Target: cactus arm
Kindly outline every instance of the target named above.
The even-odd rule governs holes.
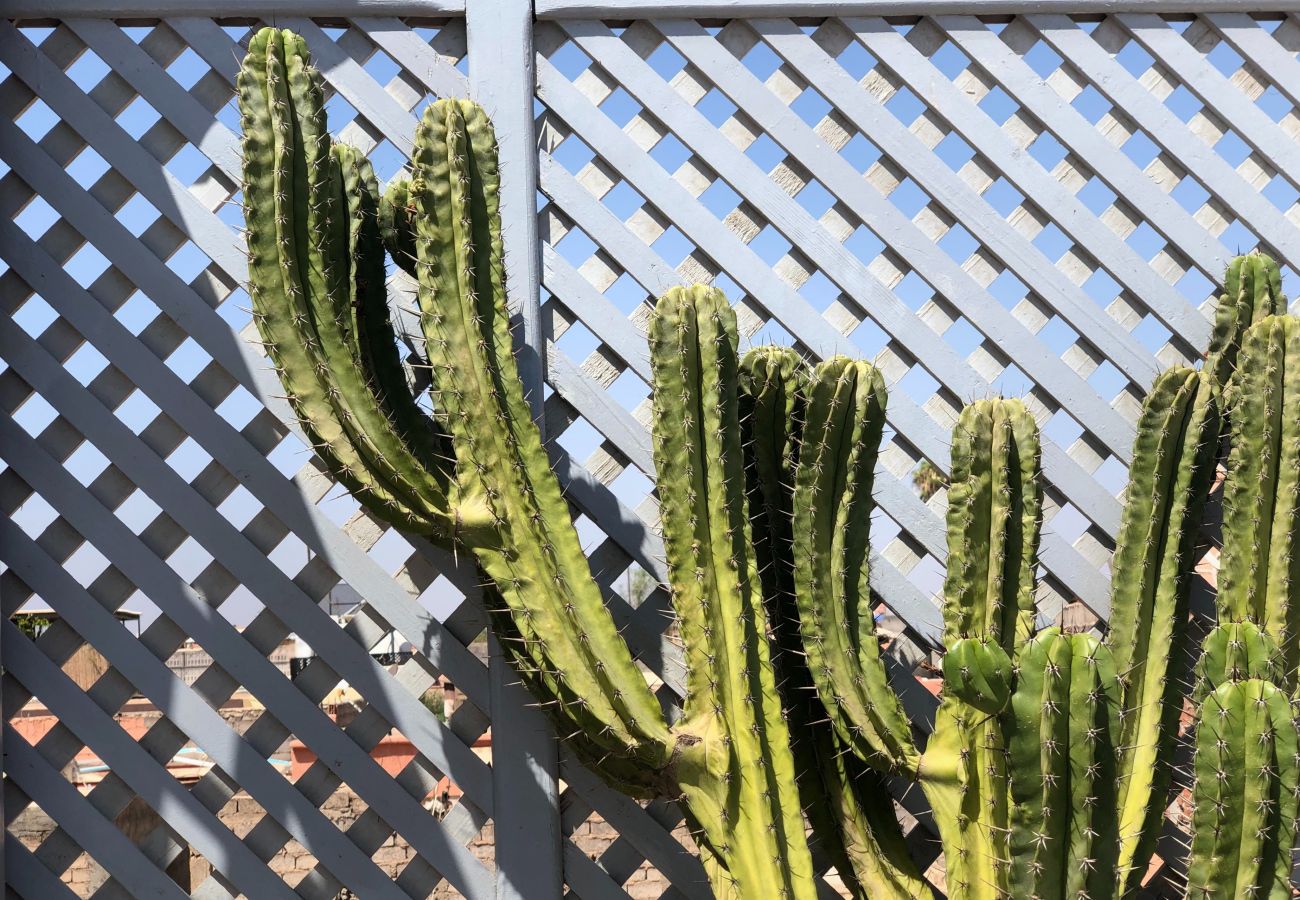
[[[377,402],[371,381],[358,363],[350,273],[347,213],[337,200],[342,175],[331,152],[325,121],[321,77],[309,64],[309,54],[304,39],[289,32],[284,41],[290,114],[293,118],[281,132],[293,136],[294,180],[291,196],[297,207],[288,224],[294,230],[302,288],[305,292],[312,331],[308,344],[329,374],[331,392],[344,429],[370,472],[399,498],[432,522],[446,526],[448,480],[443,466],[431,468],[412,455],[385,409]]]
[[[809,671],[841,741],[863,760],[884,773],[914,776],[919,762],[906,715],[888,683],[875,632],[867,565],[874,468],[884,422],[885,390],[880,373],[868,363],[837,356],[818,365],[812,377],[805,411],[806,421],[795,484],[794,525],[795,591]]]
[[[369,160],[353,147],[336,143],[330,150],[341,175],[342,207],[346,213],[348,252],[335,265],[347,273],[345,287],[351,321],[349,330],[355,355],[367,375],[376,400],[416,460],[429,472],[448,470],[454,462],[448,436],[416,403],[398,352],[386,294],[385,250],[377,218],[378,196],[375,177]]]
[[[920,764],[919,775],[943,839],[949,883],[971,900],[1005,897],[1009,874],[1006,750],[995,699],[1009,696],[1009,657],[1032,629],[1034,618],[1033,579],[1041,519],[1040,454],[1037,427],[1020,401],[997,399],[971,403],[963,411],[954,430],[952,446],[952,482],[948,495],[948,556],[944,595],[945,638],[947,646],[969,660],[955,669],[957,684],[946,684],[934,731]]]
[[[759,576],[750,536],[737,392],[738,368],[735,316],[725,296],[717,289],[699,286],[672,289],[660,299],[651,321],[650,346],[655,388],[653,426],[661,520],[673,600],[687,654],[687,691],[683,718],[676,727],[675,774],[685,795],[687,809],[716,862],[715,885],[742,896],[812,897],[812,867],[796,790],[795,765],[769,653]]]
[[[410,194],[411,183],[409,177],[402,175],[389,182],[380,199],[378,210],[378,223],[385,246],[396,265],[412,277],[416,277],[417,260]]]
[[[255,34],[238,77],[239,100],[244,127],[244,195],[248,211],[249,291],[258,332],[310,443],[331,472],[383,520],[415,532],[436,533],[445,519],[445,498],[435,496],[432,503],[420,504],[396,489],[355,447],[346,419],[350,412],[325,357],[313,314],[312,286],[321,287],[325,265],[308,259],[321,251],[311,240],[333,240],[339,233],[338,228],[311,230],[307,217],[317,215],[330,182],[328,159],[321,146],[323,106],[297,36],[269,28]],[[293,60],[295,88],[302,105],[292,107],[288,60]]]
[[[1231,416],[1232,443],[1224,492],[1224,542],[1219,586],[1219,619],[1224,622],[1250,620],[1261,626],[1279,647],[1283,668],[1283,687],[1293,688],[1300,659],[1300,606],[1293,584],[1300,584],[1300,543],[1295,522],[1300,511],[1300,440],[1296,438],[1300,406],[1300,322],[1293,316],[1269,316],[1250,328],[1243,342]]]
[[[1221,684],[1209,697],[1202,708],[1197,734],[1191,856],[1189,863],[1189,898],[1235,897],[1280,900],[1291,897],[1291,849],[1294,845],[1297,779],[1297,730],[1286,696],[1268,681],[1252,679]]]
[[[1120,895],[1136,890],[1161,822],[1170,776],[1170,759],[1177,736],[1182,700],[1174,664],[1184,652],[1191,560],[1202,511],[1214,474],[1220,419],[1219,391],[1211,375],[1176,366],[1159,375],[1144,403],[1138,426],[1125,503],[1112,569],[1112,610],[1106,642],[1113,656],[1123,689],[1119,771]]]
[[[794,598],[793,494],[807,374],[796,351],[787,347],[762,346],[750,350],[741,360],[739,381],[742,439],[745,453],[747,494],[754,547],[771,632],[773,662],[789,725],[801,803],[820,846],[855,899],[912,900],[929,892],[910,855],[887,788],[881,776],[859,761],[837,737],[818,698],[802,649],[798,607]]]
[[[580,757],[616,786],[631,793],[652,794],[661,789],[669,750],[667,726],[659,706],[604,607],[528,408],[513,360],[502,279],[495,157],[490,126],[481,110],[468,102],[447,100],[431,105],[417,131],[413,184],[421,314],[438,406],[455,445],[460,533],[508,606],[516,633],[509,650]]]
[[[1237,369],[1238,355],[1245,332],[1255,323],[1270,315],[1285,314],[1288,302],[1282,292],[1280,268],[1275,261],[1257,251],[1232,259],[1225,274],[1224,291],[1220,296],[1204,368],[1223,386],[1229,385]]]
[[[1040,449],[1037,426],[1019,400],[985,400],[966,406],[953,432],[953,473],[949,496],[948,567],[944,591],[945,645],[973,635],[999,644],[1008,655],[1034,631],[1034,576],[1041,518]]]
[[[1114,815],[1115,768],[1119,702],[1118,682],[1109,652],[1090,635],[1065,635],[1050,627],[1026,643],[1019,654],[1017,686],[1004,720],[1011,788],[1010,895],[1051,900],[1109,896],[1113,889],[1115,856],[1119,850]]]

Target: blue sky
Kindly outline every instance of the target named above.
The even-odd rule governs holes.
[[[109,262],[88,243],[64,267],[82,286],[90,286]],[[595,429],[579,419],[558,441],[577,460],[584,460],[601,441]],[[191,338],[165,361],[173,371],[189,381],[210,361]],[[188,144],[165,165],[187,186],[209,169],[209,162]],[[152,301],[136,292],[115,315],[137,334],[159,313]],[[653,163],[672,173],[692,155],[682,141],[670,134],[648,153]],[[159,212],[138,195],[116,212],[117,220],[139,236]],[[27,333],[38,336],[54,319],[53,309],[34,296],[14,316]],[[159,412],[142,392],[135,392],[116,414],[137,433]],[[840,288],[818,272],[798,290],[813,308],[823,311],[840,295]],[[695,246],[671,226],[650,248],[675,268]],[[158,507],[139,490],[116,513],[137,532],[157,515]],[[169,457],[169,463],[189,480],[210,460],[201,447],[189,439]],[[65,465],[82,483],[90,483],[108,461],[85,443]],[[238,428],[260,411],[259,402],[240,387],[218,409]],[[590,330],[578,324],[561,338],[558,347],[578,364],[599,345]],[[575,175],[593,158],[592,150],[574,135],[554,150],[555,160]],[[170,562],[187,579],[196,576],[211,558],[192,538],[171,557]],[[221,505],[221,512],[240,528],[261,508],[253,496],[240,487]],[[16,219],[26,233],[39,238],[58,218],[38,197]],[[157,121],[157,112],[138,98],[116,120],[137,139]],[[189,49],[168,66],[168,72],[183,88],[193,86],[209,68]],[[68,361],[67,370],[85,385],[105,366],[105,360],[87,343]],[[208,264],[207,257],[189,243],[166,261],[173,271],[189,282]],[[620,220],[629,218],[644,201],[633,187],[621,182],[602,201]],[[791,248],[788,241],[770,225],[750,245],[763,261],[774,265]],[[391,531],[371,552],[384,568],[395,571],[411,552],[403,539]],[[611,396],[631,410],[648,394],[648,386],[629,370],[610,387]],[[722,177],[699,200],[715,217],[725,217],[740,199]],[[17,121],[37,141],[58,121],[54,112],[39,99]],[[102,79],[109,68],[89,50],[67,72],[86,91]],[[562,257],[578,267],[598,249],[591,237],[575,230],[557,245]],[[640,112],[642,107],[622,88],[602,103],[601,112],[621,126]],[[1008,271],[987,288],[993,300],[1011,309],[1026,295],[1026,286]],[[633,507],[650,491],[650,481],[631,467],[612,486],[623,501]],[[890,98],[885,108],[906,126],[926,111],[924,103],[906,88]],[[94,183],[108,168],[103,158],[87,148],[67,168],[82,185]],[[15,418],[32,435],[41,432],[55,412],[37,396],[21,407]],[[874,357],[887,342],[887,334],[868,319],[849,336],[864,357]],[[625,314],[646,299],[646,291],[625,274],[606,295]],[[899,299],[915,311],[933,296],[933,288],[913,272],[894,289]],[[934,151],[953,171],[961,168],[975,152],[960,136],[951,133]],[[1032,242],[1049,260],[1058,260],[1072,244],[1059,227],[1050,223]],[[889,197],[910,218],[930,201],[922,188],[909,178]],[[979,244],[958,224],[937,244],[960,265]],[[87,544],[67,564],[78,580],[88,584],[107,562]],[[1068,150],[1046,131],[1027,151],[1044,169],[1051,170]],[[53,510],[34,497],[16,515],[24,530],[36,535],[53,519]],[[771,136],[762,135],[744,153],[766,172],[786,156]],[[867,264],[886,246],[883,238],[860,226],[845,245]],[[290,535],[271,555],[278,565],[294,575],[307,557],[307,547]],[[840,153],[861,173],[878,160],[880,151],[859,134]],[[894,388],[923,403],[938,385],[919,365]],[[825,99],[810,88],[791,107],[807,124],[815,126],[830,109]],[[1061,318],[1054,318],[1038,336],[1055,353],[1063,353],[1078,336]],[[762,41],[742,59],[748,69],[764,79],[780,65],[780,58]],[[571,42],[551,56],[552,65],[575,79],[591,61]],[[306,462],[303,447],[290,435],[270,457],[287,476]],[[979,103],[984,114],[1000,124],[1018,109],[1014,100],[998,87]],[[1090,87],[1072,101],[1077,112],[1095,124],[1111,107],[1101,93]],[[943,338],[963,358],[979,344],[981,335],[963,318]],[[1284,212],[1300,198],[1298,188],[1279,175],[1263,189],[1263,196]],[[1119,293],[1119,285],[1102,269],[1082,286],[1089,297],[1104,307]],[[714,88],[697,107],[716,126],[736,112],[731,100]],[[1116,197],[1100,178],[1090,179],[1078,196],[1091,211],[1101,213]],[[857,79],[878,64],[862,46],[851,42],[838,61]],[[246,623],[261,605],[241,587],[221,610],[236,623]],[[799,204],[816,218],[833,205],[834,197],[815,182],[796,196]],[[662,78],[671,79],[686,61],[665,42],[647,61]],[[1105,399],[1114,396],[1126,382],[1114,366],[1106,362],[1088,380]],[[1150,315],[1133,332],[1143,346],[1155,352],[1169,339],[1168,329]],[[1163,238],[1145,222],[1126,241],[1146,260],[1164,246]],[[965,56],[949,42],[930,60],[946,77],[955,77],[969,64]],[[404,158],[385,141],[370,156],[382,181],[399,172]],[[1198,306],[1214,290],[1210,280],[1193,269],[1175,287]],[[1024,198],[1001,178],[983,196],[1005,216]],[[1200,111],[1200,100],[1181,86],[1164,100],[1167,107],[1184,122]],[[1042,77],[1060,67],[1060,57],[1043,41],[1025,55],[1025,61]],[[1139,131],[1121,149],[1141,169],[1156,155],[1158,145]],[[247,325],[247,299],[241,289],[225,300],[217,311],[235,329]],[[1066,447],[1079,435],[1079,427],[1064,410],[1045,426],[1046,435]],[[1189,176],[1172,194],[1185,209],[1196,211],[1209,194]],[[1250,249],[1258,240],[1244,224],[1235,221],[1219,239],[1232,251]],[[1153,61],[1135,41],[1116,56],[1129,73],[1140,76]],[[1234,166],[1250,153],[1242,138],[1230,130],[1214,149]],[[1272,87],[1256,103],[1275,121],[1291,111],[1291,103]],[[1049,527],[1071,541],[1086,524],[1079,514],[1067,508]],[[1013,365],[992,386],[1006,395],[1021,395],[1030,383]],[[440,580],[421,599],[437,611],[454,605],[454,590]],[[320,507],[340,523],[355,509],[355,502],[338,491]],[[1242,60],[1224,43],[1207,57],[1226,76],[1236,71]],[[338,94],[329,103],[330,125],[337,133],[356,113]],[[380,53],[364,66],[382,85],[398,73],[397,65]],[[1113,493],[1123,488],[1124,469],[1112,458],[1097,474]],[[925,591],[938,589],[939,568],[931,559],[915,576]],[[772,323],[755,336],[756,342],[791,343],[789,333]],[[218,119],[234,133],[240,128],[233,100],[218,112]],[[897,529],[880,514],[874,539],[881,548]],[[241,225],[240,209],[231,203],[217,212],[232,228]],[[716,283],[735,300],[742,292],[725,272]],[[599,542],[599,530],[586,521],[579,525],[589,547]],[[137,594],[126,605],[152,615],[152,603]],[[25,28],[22,33],[39,45],[49,29]],[[1288,294],[1298,289],[1295,272],[1284,270]],[[126,28],[127,35],[139,42],[150,29]],[[237,41],[247,32],[240,26],[225,29]],[[432,29],[418,29],[424,39],[433,39]]]

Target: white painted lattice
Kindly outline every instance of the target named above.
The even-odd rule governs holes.
[[[1201,356],[1217,281],[1231,256],[1259,245],[1280,260],[1291,289],[1300,259],[1300,22],[1288,13],[1047,13],[962,16],[920,1],[897,18],[827,17],[753,3],[739,19],[673,0],[648,11],[541,2],[517,49],[495,16],[522,3],[425,8],[416,1],[330,12],[295,2],[220,21],[189,5],[119,17],[30,18],[0,23],[0,205],[0,351],[3,616],[34,600],[63,617],[35,641],[3,625],[5,719],[35,696],[64,721],[34,745],[6,725],[5,823],[38,805],[61,826],[34,849],[6,833],[6,883],[20,897],[76,896],[59,878],[85,854],[112,877],[95,896],[402,897],[541,897],[644,897],[646,861],[672,885],[663,896],[707,897],[702,868],[672,834],[682,817],[670,803],[634,804],[559,755],[557,788],[550,746],[509,676],[467,649],[486,626],[471,565],[377,525],[321,473],[284,422],[291,418],[248,328],[238,205],[238,120],[231,97],[242,42],[263,20],[302,31],[327,77],[332,130],[366,150],[389,176],[409,149],[416,114],[432,96],[474,95],[491,104],[504,79],[475,58],[536,59],[536,106],[497,116],[517,182],[511,204],[528,212],[536,174],[539,234],[516,225],[511,266],[531,348],[546,364],[545,421],[558,472],[578,513],[597,577],[634,650],[672,697],[684,680],[679,653],[667,639],[646,416],[645,302],[676,282],[714,281],[733,298],[750,341],[792,342],[812,358],[841,352],[878,359],[891,382],[889,443],[882,454],[873,585],[918,647],[937,646],[944,492],[923,502],[912,480],[923,460],[946,467],[948,429],[964,401],[996,391],[1027,395],[1044,428],[1048,502],[1040,602],[1045,619],[1074,599],[1105,618],[1107,573],[1138,404],[1161,367]],[[167,671],[165,660],[188,637],[212,655],[213,665],[188,688]],[[290,683],[266,657],[292,631],[319,656]],[[113,769],[92,791],[77,792],[60,773],[87,746]],[[88,641],[112,667],[89,691],[58,671]],[[341,729],[318,706],[342,679],[365,696],[364,711]],[[394,729],[420,752],[398,776],[383,771],[368,752]],[[292,735],[321,760],[293,783],[266,761]],[[418,699],[443,674],[469,698],[444,725]],[[215,711],[241,686],[265,707],[240,738]],[[113,821],[136,797],[163,815],[168,827],[128,838]],[[162,871],[185,846],[212,865],[210,877],[183,891]],[[188,742],[216,763],[195,785],[179,783],[164,766]],[[139,692],[163,714],[146,736],[129,734],[113,718]],[[163,612],[136,639],[111,616],[138,593]],[[1169,826],[1152,892],[1178,895],[1177,821]],[[345,628],[317,605],[342,580],[364,599]],[[332,823],[319,808],[345,787],[367,807],[354,823]],[[265,863],[292,840],[311,858],[289,885]],[[420,802],[445,775],[465,793],[439,821]],[[391,672],[368,653],[394,631],[417,652]],[[595,813],[618,836],[591,855],[576,840]],[[414,851],[395,879],[374,862],[394,836]],[[233,802],[254,804],[261,821],[237,834],[219,816]],[[913,849],[927,866],[938,852],[924,825],[909,819]],[[493,867],[466,848],[491,822],[497,840]],[[934,700],[904,675],[908,705],[923,724]],[[242,633],[230,623],[232,596],[257,610]],[[496,744],[490,767],[471,750],[491,724]],[[919,792],[898,792],[905,808],[922,815]],[[527,264],[533,239],[540,245],[540,277]],[[527,299],[540,286],[540,320]]]

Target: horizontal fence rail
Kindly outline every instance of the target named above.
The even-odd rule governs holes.
[[[265,22],[302,32],[326,80],[331,130],[368,154],[384,179],[405,165],[418,115],[434,97],[474,96],[493,114],[501,140],[509,297],[522,322],[521,369],[606,603],[666,705],[679,703],[685,679],[683,655],[666,634],[670,616],[653,485],[645,324],[652,299],[673,285],[710,281],[735,303],[745,343],[789,343],[811,360],[839,353],[874,359],[891,387],[873,536],[872,586],[893,622],[892,676],[916,725],[927,731],[936,704],[914,664],[940,649],[946,491],[921,492],[922,478],[947,469],[949,432],[964,402],[1000,393],[1024,397],[1043,429],[1046,488],[1039,617],[1108,617],[1110,564],[1139,403],[1161,369],[1204,354],[1218,281],[1232,256],[1257,247],[1279,259],[1291,294],[1300,262],[1300,24],[1294,4],[1056,2],[860,3],[369,0],[332,4],[238,0],[215,11],[180,1],[134,7],[83,0],[17,3],[0,20],[0,293],[8,313],[0,321],[0,470],[5,882],[20,897],[709,897],[707,882],[675,804],[627,800],[568,757],[494,650],[473,564],[371,519],[314,460],[258,344],[246,307],[235,77],[247,38]],[[942,864],[920,792],[898,784],[896,795],[913,850],[942,891]],[[1180,897],[1186,812],[1174,796],[1151,895]],[[167,661],[185,646],[204,651],[202,673],[182,680]],[[53,611],[37,637],[7,621],[24,605]],[[428,692],[450,681],[465,699],[449,716],[434,713]],[[293,635],[311,650],[284,668],[271,657]],[[360,598],[348,618],[330,615],[330,597]],[[289,747],[309,760],[289,779],[281,764]],[[149,611],[137,636],[120,622],[135,607]],[[381,752],[400,740],[410,758],[388,767]],[[355,715],[337,715],[340,691],[357,698]],[[1193,606],[1208,610],[1213,584],[1201,582]],[[103,777],[73,779],[93,756]],[[78,667],[89,652],[100,663],[88,679]]]

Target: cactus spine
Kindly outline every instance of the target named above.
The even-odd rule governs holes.
[[[1036,424],[1019,401],[998,399],[975,402],[964,409],[952,436],[952,482],[948,494],[948,555],[944,599],[945,644],[954,661],[945,660],[945,688],[933,734],[920,763],[920,779],[932,806],[944,845],[948,882],[959,896],[975,899],[1006,897],[1009,873],[1009,818],[1006,749],[998,712],[1011,694],[1011,658],[1018,643],[1028,639],[1034,624],[1034,576],[1041,518],[1040,449]]]

